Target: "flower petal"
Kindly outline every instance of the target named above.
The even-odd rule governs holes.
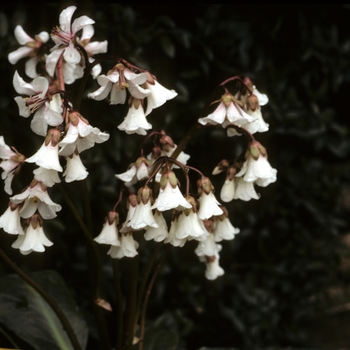
[[[19,75],[17,71],[16,70],[13,79],[13,85],[17,93],[24,95],[28,95],[30,96],[36,93],[36,92],[33,87],[32,84],[26,83]]]
[[[46,70],[48,74],[52,77],[53,77],[57,63],[62,54],[63,54],[64,48],[62,49],[56,49],[54,50],[47,56],[46,61]]]
[[[80,54],[77,49],[76,50],[72,43],[69,46],[65,48],[64,53],[64,59],[69,63],[73,64],[77,64],[80,62],[81,58]]]
[[[86,40],[90,40],[94,34],[94,27],[91,25],[85,25],[82,30],[82,34],[80,40],[79,40],[80,42]],[[85,49],[86,51],[86,47],[85,45]]]
[[[69,6],[61,12],[59,18],[59,22],[61,30],[67,33],[71,33],[71,27],[70,29],[71,23],[71,19],[77,7],[75,6]]]
[[[96,22],[87,16],[84,15],[80,17],[75,19],[72,24],[72,33],[76,34],[76,33],[84,27],[88,25],[91,25],[95,23]]]
[[[88,44],[84,47],[87,52],[91,55],[102,53],[106,53],[107,51],[108,41],[106,40],[102,42],[92,42]]]
[[[35,56],[27,60],[25,64],[25,71],[26,75],[33,79],[37,77],[38,77],[38,75],[36,71],[36,67],[39,61],[40,61],[39,57]]]
[[[8,58],[9,62],[14,65],[15,64],[21,59],[25,57],[29,56],[29,55],[33,49],[29,47],[23,46],[25,47],[21,47],[14,51],[10,53],[9,52]]]
[[[17,25],[15,29],[14,34],[16,38],[20,45],[24,45],[28,42],[33,41],[35,40],[29,36],[23,29],[21,25]]]

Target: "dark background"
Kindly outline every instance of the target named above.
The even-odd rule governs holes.
[[[193,253],[195,246],[190,243],[181,249],[173,249],[161,272],[150,300],[148,322],[176,332],[180,338],[179,349],[197,349],[201,347],[274,348],[292,347],[333,348],[350,346],[350,338],[347,329],[350,319],[348,308],[350,279],[348,242],[350,201],[349,132],[350,41],[348,25],[350,17],[348,5],[287,5],[178,5],[144,4],[126,5],[85,3],[79,6],[74,17],[85,14],[96,20],[94,40],[108,40],[109,52],[151,71],[165,87],[176,89],[180,96],[153,112],[149,118],[154,128],[163,128],[177,143],[196,120],[207,98],[220,82],[233,75],[249,76],[261,92],[266,93],[271,101],[261,110],[271,130],[255,136],[267,149],[271,165],[278,170],[277,182],[265,188],[258,188],[261,199],[249,202],[233,201],[228,207],[232,223],[242,231],[234,240],[223,244],[220,263],[226,274],[213,282],[204,279],[204,267]],[[57,25],[60,11],[72,3],[39,5],[11,4],[2,5],[0,27],[0,132],[7,142],[29,157],[43,141],[28,130],[29,120],[19,117],[12,82],[15,69],[7,60],[7,54],[18,47],[13,35],[14,26],[21,24],[30,36]],[[90,173],[88,184],[91,191],[96,233],[101,229],[105,214],[117,201],[119,184],[113,174],[124,172],[142,140],[141,136],[128,136],[116,129],[126,112],[126,106],[110,106],[106,103],[84,99],[80,112],[94,125],[111,133],[110,140],[83,155],[83,160]],[[54,269],[62,275],[80,307],[84,308],[88,303],[85,250],[78,227],[65,207],[56,220],[47,224],[46,232],[55,245],[44,253],[24,256],[10,248],[13,238],[1,232],[1,245],[16,263],[28,271]],[[239,138],[227,139],[222,129],[199,131],[185,151],[191,155],[189,164],[198,168],[208,177],[220,159],[237,157],[244,144]],[[104,261],[106,273],[103,294],[113,304],[114,295],[110,259]],[[32,175],[28,169],[13,181],[14,193],[18,192],[31,181]],[[5,211],[8,200],[6,193],[0,188],[0,212]],[[152,249],[152,243],[143,246],[141,262],[146,261]],[[222,174],[212,179],[218,193],[224,180]],[[103,63],[104,73],[113,66],[113,60]],[[51,195],[56,202],[62,200],[54,188]],[[98,85],[91,81],[86,92],[94,91]],[[24,76],[23,59],[16,69]],[[67,87],[74,97],[77,86]],[[92,350],[94,342],[93,334],[88,341]],[[7,267],[1,267],[1,274],[9,273]],[[67,186],[74,195],[74,186]],[[77,275],[85,282],[77,282]],[[103,258],[106,251],[101,247]]]

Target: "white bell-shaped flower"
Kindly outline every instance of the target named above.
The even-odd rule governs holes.
[[[203,221],[199,219],[198,215],[189,208],[189,212],[186,216],[186,210],[182,211],[178,219],[178,226],[175,234],[178,239],[186,239],[191,238],[200,241],[204,240],[210,235],[205,228]]]
[[[118,63],[113,69],[109,71],[107,75],[101,75],[97,78],[100,88],[94,92],[88,94],[88,97],[99,101],[105,99],[110,93],[110,104],[123,104],[126,100],[126,88],[130,92],[131,96],[137,99],[143,99],[150,95],[151,91],[140,86],[145,83],[148,77],[148,73],[134,73],[122,63]]]
[[[234,199],[240,199],[244,201],[249,201],[250,199],[254,199],[258,200],[261,196],[256,193],[254,186],[254,183],[245,181],[242,177],[239,177],[235,179],[235,186],[236,184]]]
[[[235,235],[239,233],[240,229],[233,226],[229,219],[227,210],[226,208],[222,206],[222,208],[224,212],[221,216],[215,217],[213,235],[214,233],[214,238],[215,242],[219,242],[223,240],[230,240],[234,239]]]
[[[214,280],[218,277],[224,275],[224,271],[222,267],[219,264],[219,258],[215,256],[211,256],[206,258],[206,264],[205,277],[209,280]]]
[[[163,174],[160,181],[160,189],[159,194],[152,208],[152,209],[156,209],[160,211],[164,211],[174,209],[180,210],[184,209],[188,209],[192,207],[192,206],[184,197],[179,189],[178,185],[178,181],[173,171],[168,171]]]
[[[17,241],[13,242],[12,247],[20,250],[23,255],[27,255],[33,251],[38,252],[45,252],[45,246],[49,247],[54,244],[45,236],[42,225],[42,217],[38,214],[34,214],[29,220],[28,226],[25,231],[25,235],[19,235]]]
[[[200,257],[207,256],[211,256],[217,254],[220,250],[221,249],[220,245],[216,244],[214,239],[214,235],[213,234],[209,234],[207,238],[204,240],[199,242],[198,246],[195,250],[196,255]]]
[[[147,88],[150,92],[150,94],[147,98],[147,108],[145,114],[145,116],[149,115],[153,109],[157,108],[161,106],[168,100],[172,99],[177,96],[177,93],[173,90],[169,90],[164,87],[151,77],[151,81],[147,81],[146,84]]]
[[[87,178],[88,174],[89,174],[82,162],[80,157],[79,154],[78,154],[74,152],[71,156],[66,157],[67,164],[65,170],[63,174],[64,177],[65,175],[65,180],[67,183],[75,181],[79,181],[84,179]]]
[[[157,242],[161,242],[168,237],[169,233],[168,232],[168,228],[165,220],[162,214],[162,213],[157,210],[155,211],[154,217],[158,227],[156,227],[148,226],[144,235],[145,240],[150,241],[148,240],[153,240]]]
[[[146,119],[143,107],[141,103],[141,100],[133,98],[130,107],[126,116],[123,121],[118,127],[118,129],[124,131],[128,134],[133,134],[135,133],[141,135],[145,135],[147,134],[146,130],[152,129],[152,126]]]
[[[250,145],[248,153],[246,162],[244,162],[242,169],[234,176],[239,177],[243,177],[244,181],[249,182],[254,182],[258,185],[264,187],[271,183],[275,182],[277,178],[277,170],[271,167],[271,166],[267,159],[267,153],[265,148],[257,141],[253,141]]]
[[[112,245],[107,253],[109,255],[113,258],[122,259],[120,258],[126,257],[130,257],[130,258],[134,257],[138,254],[137,250],[140,244],[136,241],[134,239],[131,232],[129,232],[121,235],[120,240],[121,245],[119,246],[114,246]]]
[[[59,144],[60,148],[59,154],[63,156],[67,156],[72,155],[76,150],[79,154],[82,152],[92,147],[97,143],[101,143],[107,141],[109,138],[109,134],[101,131],[97,128],[90,125],[87,120],[80,115],[80,113],[74,111],[69,114],[69,122],[66,127],[67,131],[63,139]]]
[[[47,134],[46,138],[44,142],[38,151],[31,157],[26,159],[26,162],[31,163],[36,163],[37,165],[47,169],[50,169],[58,171],[63,171],[63,170],[59,162],[58,149],[58,144],[62,135],[58,129],[50,129]]]
[[[117,226],[119,223],[119,215],[118,213],[114,211],[110,211],[107,216],[101,232],[98,236],[94,238],[95,241],[100,244],[106,244],[114,246],[121,246],[120,239],[119,241],[118,235],[118,231]]]
[[[170,243],[172,246],[177,247],[183,247],[185,244],[187,240],[187,238],[179,239],[176,234],[179,226],[178,225],[178,220],[179,212],[176,211],[170,226],[169,234],[167,238],[164,241],[164,243]]]
[[[136,207],[133,215],[130,220],[125,223],[125,228],[129,227],[135,230],[140,230],[148,227],[149,226],[157,228],[158,226],[153,215],[151,205],[152,196],[152,192],[148,186],[144,186],[138,190],[138,203]]]
[[[46,186],[37,180],[33,180],[30,186],[23,192],[10,198],[13,203],[17,204],[24,203],[20,211],[20,216],[23,218],[28,218],[34,215],[37,209],[41,215],[45,219],[52,219],[56,217],[56,212],[61,211],[61,206],[53,202],[49,196],[47,192]]]
[[[11,202],[10,203],[6,211],[0,217],[0,228],[3,228],[4,231],[10,234],[15,234],[24,235],[24,232],[21,223],[21,219],[19,214],[20,206]]]
[[[60,183],[61,181],[58,174],[57,170],[44,168],[43,167],[39,167],[33,171],[34,175],[34,179],[41,182],[46,186],[48,187],[52,187],[55,183]]]

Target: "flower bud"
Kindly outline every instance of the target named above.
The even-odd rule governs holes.
[[[138,191],[138,202],[140,203],[147,204],[152,197],[152,190],[147,186],[143,186],[145,187],[141,187]]]
[[[114,222],[116,226],[117,225],[119,224],[119,214],[117,212],[113,211],[109,211],[106,218],[106,221],[108,221],[109,225],[112,225]]]
[[[206,194],[207,194],[211,193],[214,189],[214,188],[209,178],[207,177],[203,177],[197,181],[198,192],[201,194],[203,190]]]
[[[229,162],[225,159],[223,159],[214,169],[212,173],[214,175],[216,175],[222,172],[228,168],[229,166]]]

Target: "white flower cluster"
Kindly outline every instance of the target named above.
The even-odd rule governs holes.
[[[220,102],[216,109],[207,116],[198,120],[199,123],[203,125],[222,125],[222,127],[227,128],[227,132],[228,136],[240,135],[235,128],[229,127],[232,125],[243,128],[250,133],[253,134],[257,132],[264,132],[268,131],[269,126],[263,119],[260,107],[268,103],[268,99],[266,95],[260,93],[247,77],[244,81],[246,94],[242,95],[239,91],[234,97],[231,93],[227,92],[221,96]]]
[[[10,203],[6,211],[0,218],[0,226],[6,232],[10,234],[18,235],[17,239],[12,245],[12,247],[19,249],[22,254],[27,255],[33,251],[42,252],[45,250],[44,246],[51,246],[52,242],[48,240],[43,231],[43,219],[52,219],[56,217],[56,212],[61,211],[61,206],[52,201],[47,192],[47,188],[41,181],[33,180],[31,184],[21,193],[10,198]],[[25,219],[24,230],[20,219]]]
[[[22,155],[13,151],[5,144],[2,135],[0,139],[0,157],[2,161],[0,165],[4,170],[2,177],[5,181],[5,189],[7,193],[12,194],[11,184],[14,174],[24,162],[34,163],[39,167],[34,170],[34,180],[23,192],[10,198],[10,204],[7,210],[0,218],[0,225],[7,233],[20,235],[18,239],[12,246],[18,248],[22,254],[28,254],[32,251],[44,252],[43,244],[50,247],[51,243],[46,239],[42,227],[43,219],[54,219],[57,211],[61,210],[61,206],[52,202],[46,189],[61,181],[58,172],[63,172],[66,182],[70,182],[85,179],[88,174],[79,157],[79,153],[91,147],[96,143],[102,142],[108,139],[109,135],[89,125],[78,113],[72,112],[69,116],[65,137],[61,141],[61,132],[56,129],[49,129],[44,142],[38,151],[32,156],[27,159]],[[59,161],[59,155],[65,156],[67,161],[64,173]],[[22,228],[20,218],[26,219],[25,229]]]
[[[120,130],[124,131],[128,134],[135,134],[146,135],[148,130],[152,129],[152,125],[146,120],[146,116],[151,113],[152,110],[161,106],[168,100],[172,99],[178,95],[174,90],[169,90],[159,84],[151,74],[147,72],[136,73],[122,63],[119,63],[105,75],[100,75],[97,80],[100,86],[100,88],[94,92],[88,94],[88,97],[100,101],[110,96],[109,102],[114,105],[119,103],[124,104],[126,100],[126,90],[130,93],[131,97],[129,103],[130,108],[124,120],[118,127]],[[147,107],[145,112],[144,105],[145,98],[146,99]]]
[[[178,179],[172,170],[162,172],[160,180],[160,187],[158,196],[154,198],[151,190],[146,184],[138,190],[137,196],[131,195],[128,201],[128,213],[125,221],[118,232],[116,221],[111,220],[109,214],[99,236],[94,239],[99,243],[108,244],[112,246],[108,252],[113,258],[132,257],[137,254],[138,242],[133,239],[132,232],[144,230],[144,240],[168,243],[176,247],[183,247],[188,240],[195,240],[199,242],[195,252],[202,262],[206,262],[207,270],[205,274],[208,279],[214,279],[223,274],[223,270],[219,265],[219,253],[221,246],[215,242],[223,240],[231,240],[239,230],[233,227],[228,218],[227,211],[220,206],[213,193],[214,188],[208,178],[202,177],[198,182],[198,190],[199,198],[197,202],[194,197],[188,195],[184,196],[179,189]],[[125,173],[117,176],[129,185],[150,177],[145,158],[140,157],[132,167]],[[167,211],[172,211],[173,217],[169,227],[163,215]]]
[[[221,200],[228,203],[234,199],[240,199],[244,201],[248,201],[251,199],[259,199],[259,195],[255,191],[254,185],[265,187],[277,180],[277,170],[271,167],[270,163],[268,162],[266,149],[257,141],[250,142],[250,144],[246,153],[244,163],[237,162],[229,167],[228,162],[223,166],[223,161],[214,169],[213,174],[218,174],[227,168],[227,174],[226,179],[220,193]]]
[[[93,62],[93,55],[107,52],[107,41],[101,42],[90,42],[94,33],[93,20],[86,16],[82,16],[76,19],[71,23],[73,15],[77,7],[70,6],[61,12],[59,19],[59,26],[53,29],[51,37],[55,44],[48,55],[44,54],[44,44],[48,42],[50,35],[46,32],[42,32],[35,36],[35,39],[31,38],[23,29],[19,24],[15,29],[15,36],[18,42],[23,46],[8,55],[8,58],[11,64],[15,64],[21,59],[25,57],[32,57],[26,62],[25,69],[26,75],[32,78],[38,77],[37,68],[38,63],[43,60],[46,66],[46,70],[50,77],[54,76],[56,67],[59,60],[63,55],[63,68],[64,82],[71,85],[77,79],[82,78],[86,64],[85,59],[78,48],[82,46],[88,55],[89,63]],[[101,65],[95,65],[92,72],[94,78],[101,72]],[[79,38],[76,34],[82,30],[82,36]]]
[[[15,36],[21,47],[7,56],[11,64],[15,64],[22,58],[28,58],[25,65],[25,74],[33,80],[27,83],[16,70],[12,83],[18,95],[15,99],[21,116],[27,118],[32,116],[31,129],[36,134],[45,137],[43,144],[35,154],[28,158],[5,144],[4,138],[0,135],[0,166],[3,170],[2,177],[5,181],[5,191],[12,196],[11,181],[25,162],[37,164],[33,181],[19,194],[10,197],[10,203],[4,214],[0,216],[0,227],[10,234],[19,235],[12,246],[22,253],[41,252],[53,244],[43,233],[43,220],[54,219],[62,207],[52,201],[47,191],[64,177],[66,182],[82,180],[89,175],[80,158],[80,153],[109,139],[109,134],[93,126],[79,113],[75,110],[69,94],[65,89],[67,84],[72,84],[88,70],[99,85],[96,91],[88,93],[87,97],[99,101],[108,98],[111,105],[128,103],[129,109],[118,129],[130,134],[147,135],[145,142],[153,136],[154,142],[152,150],[147,156],[142,152],[135,162],[130,165],[127,171],[116,175],[127,187],[130,193],[136,193],[135,186],[142,181],[136,194],[130,194],[127,203],[127,214],[122,224],[115,208],[108,213],[101,232],[95,239],[97,243],[110,245],[108,253],[112,258],[135,257],[138,253],[139,243],[134,237],[135,232],[142,232],[145,240],[168,243],[176,247],[182,247],[190,240],[199,242],[194,252],[206,266],[205,276],[212,281],[225,273],[219,264],[222,240],[232,240],[239,231],[230,222],[226,208],[217,201],[211,181],[198,170],[186,165],[190,156],[182,151],[177,153],[178,147],[164,131],[149,131],[153,128],[146,118],[155,109],[177,96],[176,92],[163,87],[152,74],[119,57],[107,74],[101,74],[102,66],[94,61],[93,55],[107,53],[107,41],[92,42],[95,21],[85,15],[72,20],[77,7],[69,6],[60,13],[58,26],[51,31],[51,49],[48,32],[42,32],[32,38],[19,25],[15,29]],[[254,186],[265,186],[276,181],[276,170],[268,163],[266,149],[255,140],[252,134],[267,131],[269,126],[263,119],[260,108],[268,102],[267,96],[260,93],[248,78],[233,77],[220,84],[225,90],[213,112],[198,120],[199,125],[220,125],[227,130],[228,136],[245,134],[250,140],[246,153],[233,161],[222,161],[214,170],[213,175],[227,170],[226,180],[220,192],[222,201],[259,199]],[[191,169],[197,171],[201,176],[197,183],[198,193],[192,196],[189,192],[190,183],[188,174]],[[186,182],[186,195],[181,192],[178,180],[173,169],[182,169]],[[234,80],[238,81],[240,89],[233,95],[226,89],[225,84]],[[162,213],[171,211],[171,219]],[[60,164],[64,156],[65,168]]]
[[[3,136],[0,136],[0,166],[3,170],[2,177],[5,181],[5,190],[8,194],[12,194],[11,181],[24,163],[34,163],[38,166],[34,171],[34,178],[31,184],[19,194],[10,197],[10,203],[4,214],[0,216],[0,227],[10,234],[17,234],[18,238],[13,244],[13,248],[18,248],[22,254],[28,254],[33,251],[41,252],[45,250],[44,246],[53,245],[46,237],[43,230],[43,220],[56,218],[56,213],[61,210],[61,206],[50,199],[47,188],[61,181],[59,173],[63,173],[63,178],[68,182],[85,179],[88,174],[80,158],[80,153],[108,139],[109,135],[92,126],[78,113],[73,110],[71,102],[65,93],[65,84],[72,84],[76,79],[81,78],[87,65],[93,62],[92,55],[107,52],[107,41],[101,42],[89,42],[95,32],[92,26],[94,21],[86,16],[79,17],[72,22],[72,17],[76,9],[75,5],[71,6],[61,12],[59,19],[59,26],[53,29],[51,37],[55,44],[47,55],[49,33],[42,32],[33,38],[26,33],[20,25],[15,28],[15,38],[23,46],[8,55],[10,63],[15,64],[22,58],[28,57],[25,67],[25,73],[34,80],[28,83],[16,71],[13,80],[14,88],[19,95],[15,99],[18,106],[20,115],[27,118],[32,115],[31,128],[37,135],[46,136],[43,144],[33,156],[26,158],[14,149],[6,145]],[[95,78],[101,71],[101,65],[93,65],[92,73]],[[64,170],[60,163],[60,156],[66,158],[66,165]],[[37,72],[37,67],[45,67],[44,71]],[[81,37],[77,36],[81,31]]]

